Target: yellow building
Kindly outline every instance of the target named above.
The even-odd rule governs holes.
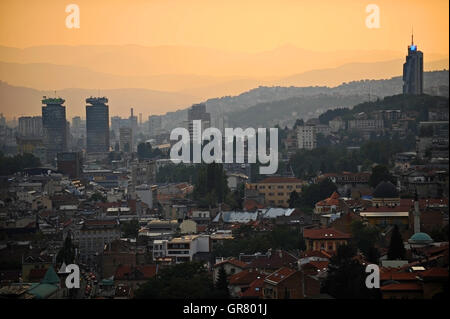
[[[247,184],[247,189],[254,189],[264,196],[266,205],[281,207],[289,207],[289,202],[290,194],[294,191],[300,194],[304,182],[296,178],[290,177],[269,177],[258,183]]]
[[[43,145],[43,139],[40,137],[36,137],[30,136],[32,137],[17,137],[16,139],[18,147],[18,152],[22,154],[24,153],[28,153],[32,154],[35,152],[36,148],[42,147]]]
[[[336,252],[339,246],[346,245],[351,238],[351,234],[344,233],[332,228],[321,228],[317,229],[304,229],[303,233],[303,237],[305,241],[307,251],[319,251]]]
[[[407,228],[409,223],[409,209],[406,207],[397,206],[399,207],[370,207],[365,210],[360,212],[360,216],[372,225],[377,226],[383,228],[387,226],[397,225],[403,228]]]
[[[383,181],[378,184],[374,191],[372,195],[372,206],[378,207],[385,206],[396,206],[400,205],[400,199],[398,191],[396,187],[390,182]]]

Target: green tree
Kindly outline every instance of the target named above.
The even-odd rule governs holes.
[[[58,263],[63,263],[63,261],[66,265],[74,263],[75,259],[75,248],[73,244],[72,243],[71,236],[72,235],[68,234],[64,242],[63,246],[58,253],[56,257],[57,264]]]
[[[355,257],[356,253],[356,249],[349,245],[342,245],[338,247],[337,254],[332,257],[329,264],[327,277],[324,283],[324,291],[337,299],[361,299],[374,298],[376,293],[375,293],[366,287],[365,282],[366,276],[365,269]]]
[[[377,241],[380,233],[378,229],[374,226],[370,225],[366,225],[361,221],[358,220],[353,222],[351,226],[352,232],[352,238],[357,248],[364,254],[367,258],[371,253],[373,258],[374,250],[373,252],[374,245]]]
[[[90,200],[93,201],[98,202],[96,201],[106,202],[106,197],[101,194],[102,193],[97,192],[92,195],[91,194]]]
[[[406,251],[404,245],[403,240],[401,234],[397,225],[395,225],[392,232],[391,239],[388,251],[388,259],[391,260],[396,260],[400,259],[401,260],[405,258]]]
[[[202,264],[195,262],[188,262],[161,268],[156,276],[139,287],[135,294],[135,298],[140,299],[195,299],[220,298],[222,293],[216,289],[212,279]]]
[[[138,220],[130,220],[132,221],[128,222],[122,224],[122,228],[123,236],[126,238],[136,238],[138,237],[139,229],[139,224]]]
[[[146,159],[150,159],[162,155],[161,151],[158,149],[153,149],[150,143],[141,143],[138,145],[137,152],[138,158],[141,160]]]
[[[396,182],[395,177],[390,173],[388,168],[382,165],[378,165],[374,167],[373,166],[371,175],[369,179],[369,184],[370,186],[375,188],[380,182],[385,181],[389,181],[393,183],[394,185]]]
[[[222,298],[227,299],[229,298],[229,294],[228,283],[227,275],[225,270],[223,266],[222,265],[219,269],[218,276],[215,287],[220,292],[222,292],[223,296]]]
[[[290,197],[288,203],[290,208],[295,208],[300,207],[301,203],[301,198],[298,193],[294,190],[294,191],[290,193]]]

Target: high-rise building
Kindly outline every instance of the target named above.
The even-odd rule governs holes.
[[[57,154],[57,169],[64,174],[69,176],[71,178],[77,178],[81,176],[82,170],[82,158],[81,153],[77,152],[63,152]]]
[[[411,94],[418,95],[423,93],[423,53],[420,51],[418,51],[417,45],[414,44],[412,34],[412,40],[411,45],[408,46],[408,54],[406,58],[406,61],[403,66],[403,94]]]
[[[20,136],[33,136],[37,137],[37,136],[41,137],[43,135],[42,118],[41,116],[26,116],[22,117],[19,117],[19,123],[18,132]]]
[[[42,106],[42,121],[44,140],[44,146],[46,150],[46,161],[52,164],[56,164],[56,154],[59,152],[64,152],[67,148],[66,115],[66,108],[62,104],[66,101],[61,98],[48,98],[44,96],[42,102],[46,106]]]
[[[314,125],[302,125],[297,127],[297,136],[298,148],[301,149],[310,149],[308,150],[315,149],[317,146],[317,137],[316,130]]]
[[[195,104],[189,109],[188,110],[188,128],[190,135],[191,140],[195,140],[202,137],[201,136],[201,135],[206,128],[210,127],[211,123],[211,118],[210,113],[206,113],[206,104],[202,103],[200,104]],[[193,121],[195,120],[201,120],[201,127],[199,132],[194,131]]]
[[[133,151],[132,147],[133,143],[133,139],[132,130],[130,127],[122,127],[119,129],[120,133],[120,138],[119,136],[120,144],[120,151],[124,152],[129,153]]]
[[[86,115],[86,134],[87,138],[86,143],[88,153],[103,153],[109,151],[109,108],[106,104],[109,100],[105,97],[91,97],[86,99]]]
[[[45,151],[43,144],[43,135],[42,116],[36,116],[32,117],[30,116],[19,117],[18,135],[16,135],[17,149],[20,154],[26,153],[30,153],[40,158],[42,162],[46,162]]]
[[[137,137],[138,125],[138,120],[137,116],[134,115],[134,111],[132,107],[130,111],[129,124],[130,129],[131,127],[132,133],[132,140],[131,151],[135,151],[135,144],[137,140],[136,137]]]
[[[153,137],[160,133],[162,126],[162,117],[157,115],[151,115],[153,116],[149,116],[148,120],[149,130],[150,137]]]

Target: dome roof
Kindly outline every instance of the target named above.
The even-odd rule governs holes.
[[[417,233],[415,233],[408,241],[409,243],[414,244],[423,244],[432,243],[433,241],[433,240],[428,234],[421,232]]]
[[[388,181],[383,181],[378,184],[373,193],[373,197],[376,198],[398,198],[399,194],[395,186],[395,185]]]

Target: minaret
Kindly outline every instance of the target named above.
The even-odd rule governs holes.
[[[417,189],[415,193],[414,206],[414,234],[419,233],[420,231],[420,217],[419,202],[418,198]]]

